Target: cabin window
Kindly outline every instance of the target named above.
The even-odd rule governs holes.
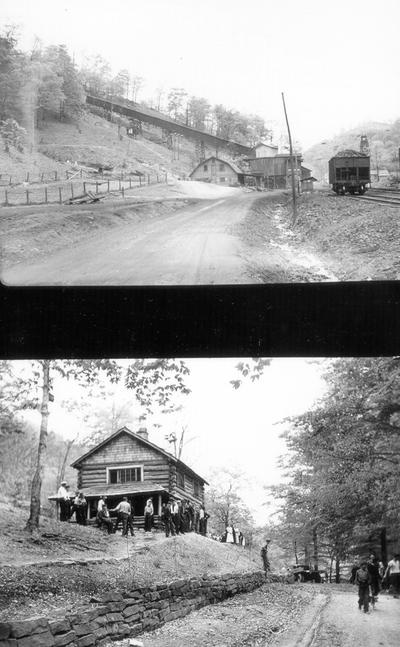
[[[181,472],[177,472],[177,486],[181,488],[184,488],[185,486],[185,481],[184,474]]]
[[[113,484],[120,484],[141,481],[143,480],[142,473],[142,466],[128,466],[126,467],[108,468],[108,483]]]
[[[194,496],[199,497],[200,493],[200,489],[198,481],[194,481]]]
[[[219,166],[219,170],[222,171],[223,171],[225,167],[224,163],[220,163]]]
[[[203,167],[204,172],[207,172],[208,170],[208,165],[206,164],[204,164]]]
[[[226,181],[226,178],[224,177],[220,177],[219,180],[222,184],[223,183]]]

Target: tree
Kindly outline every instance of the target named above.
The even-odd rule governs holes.
[[[144,77],[138,75],[135,75],[131,76],[131,84],[132,100],[137,103],[139,93],[142,88],[145,84],[145,80]]]
[[[251,536],[255,526],[255,523],[251,513],[241,497],[241,489],[244,485],[244,476],[240,471],[232,469],[223,468],[213,471],[210,477],[210,487],[206,493],[206,508],[210,515],[210,529],[221,536],[225,531],[226,527],[232,524],[236,527],[239,527],[243,533]]]
[[[6,27],[2,35],[0,35],[0,121],[4,121],[8,119],[13,119],[20,121],[22,116],[20,100],[19,94],[21,90],[23,82],[21,71],[21,63],[24,58],[23,54],[16,49],[17,41],[14,27]]]
[[[62,113],[72,118],[79,117],[82,113],[85,102],[85,96],[81,80],[77,69],[64,44],[56,47],[53,46],[46,48],[44,58],[62,81],[61,88],[62,94],[61,103]]]
[[[349,359],[334,361],[325,375],[330,387],[328,393],[317,408],[291,420],[291,427],[286,435],[290,456],[287,466],[291,477],[290,486],[286,492],[281,492],[286,510],[294,496],[305,523],[312,529],[317,529],[322,541],[336,560],[338,578],[339,561],[353,551],[366,550],[374,534],[389,526],[397,533],[400,523],[400,516],[396,502],[400,493],[397,475],[400,463],[400,364],[397,358]]]
[[[51,403],[54,399],[53,392],[58,386],[60,380],[72,380],[84,388],[88,397],[95,389],[97,397],[106,391],[106,384],[123,381],[128,391],[132,391],[135,399],[142,409],[142,420],[153,413],[156,407],[160,407],[163,413],[168,413],[176,410],[177,406],[174,400],[176,395],[186,395],[190,392],[185,381],[189,371],[184,362],[171,359],[143,360],[134,360],[126,367],[114,360],[102,359],[100,360],[42,360],[30,363],[30,369],[24,373],[13,373],[11,364],[3,364],[2,380],[0,384],[8,402],[7,415],[12,417],[21,407],[36,409],[40,406],[40,429],[34,473],[31,486],[31,495],[30,514],[27,524],[27,530],[36,530],[39,524],[41,505],[41,488],[48,436],[48,423]],[[75,440],[65,447],[67,456]],[[16,432],[13,418],[13,426],[9,428],[11,434]]]
[[[112,94],[123,97],[129,99],[130,83],[130,72],[126,69],[121,69],[118,73],[112,80],[110,84],[112,90]]]
[[[197,129],[204,130],[209,113],[211,107],[209,103],[206,99],[192,96],[188,103],[188,115],[189,125]]]
[[[87,360],[77,361],[67,360],[63,361],[41,360],[33,367],[33,374],[29,381],[33,387],[40,384],[41,396],[41,403],[40,407],[41,421],[36,466],[32,482],[31,492],[30,515],[26,526],[29,531],[37,530],[39,526],[41,503],[41,488],[45,454],[47,443],[48,432],[49,402],[54,400],[51,390],[53,383],[53,372],[57,372],[66,379],[73,379],[88,386],[98,381],[99,373],[103,370],[112,381],[119,380],[121,372],[116,363],[109,360]]]
[[[167,106],[168,114],[176,121],[185,119],[185,110],[184,105],[186,105],[187,93],[183,88],[172,88],[168,94],[168,104]]]

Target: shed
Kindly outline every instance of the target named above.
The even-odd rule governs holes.
[[[204,504],[204,486],[207,482],[187,465],[162,448],[149,441],[147,429],[141,428],[136,433],[126,427],[122,427],[76,460],[71,464],[78,472],[77,479],[78,489],[82,491],[88,502],[88,520],[96,517],[98,500],[103,496],[107,496],[109,509],[115,507],[121,500],[123,496],[127,496],[133,507],[136,522],[141,523],[144,517],[144,507],[147,499],[152,496],[155,513],[155,522],[159,520],[162,504],[172,497],[189,500],[194,504]],[[57,501],[57,496],[52,496],[48,499]]]
[[[234,163],[218,157],[212,156],[199,163],[192,171],[189,176],[193,180],[208,182],[230,186],[234,186],[239,184],[243,184],[244,180],[244,172]]]
[[[254,147],[251,152],[251,157],[275,157],[278,153],[278,146],[273,145],[262,142],[258,142]]]

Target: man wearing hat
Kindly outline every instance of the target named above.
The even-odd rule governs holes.
[[[57,495],[60,507],[60,521],[69,521],[71,515],[69,486],[66,481],[62,481],[58,490]]]

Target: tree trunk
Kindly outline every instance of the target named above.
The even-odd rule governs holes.
[[[339,584],[340,582],[340,560],[338,556],[336,556],[335,563],[335,583]]]
[[[31,490],[30,516],[26,525],[26,529],[32,531],[38,529],[39,523],[41,504],[41,491],[43,467],[43,458],[47,444],[49,409],[48,411],[49,397],[49,384],[50,360],[44,360],[42,364],[43,372],[42,400],[41,407],[41,424],[35,474],[32,481]]]
[[[297,566],[298,562],[297,545],[297,541],[295,540],[294,540],[294,549],[295,563]]]
[[[313,552],[314,570],[318,570],[319,555],[318,552],[318,537],[317,532],[315,528],[314,527],[312,532],[313,538]]]
[[[386,567],[387,563],[387,536],[386,527],[382,528],[380,533],[381,553],[381,560]]]
[[[75,438],[67,441],[64,455],[62,463],[59,472],[57,482],[57,487],[65,478],[65,474],[66,466],[68,458],[71,448],[74,443],[76,439]]]

